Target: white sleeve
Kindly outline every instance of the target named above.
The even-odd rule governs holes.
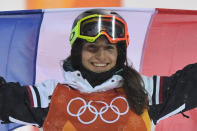
[[[35,86],[27,86],[30,97],[30,102],[33,108],[34,107],[40,107],[45,108],[49,106],[50,100],[51,95],[52,97],[53,92],[56,87],[58,83],[56,80],[47,80],[41,83],[35,84]]]
[[[144,84],[145,88],[148,93],[149,104],[152,105],[152,101],[153,89],[153,77],[149,77],[142,75],[141,75],[144,82]]]
[[[162,94],[163,84],[164,76],[157,76],[147,77],[142,75],[143,80],[145,85],[145,88],[149,95],[149,105],[155,104],[159,104],[162,103]]]

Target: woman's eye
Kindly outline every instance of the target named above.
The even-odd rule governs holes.
[[[116,49],[112,46],[107,46],[106,49],[111,50],[112,49]]]

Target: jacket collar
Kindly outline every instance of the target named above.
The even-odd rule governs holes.
[[[64,70],[64,77],[65,79],[64,84],[67,84],[75,89],[79,90],[81,92],[89,93],[96,92],[100,92],[105,91],[116,88],[121,87],[123,84],[123,80],[122,76],[118,75],[114,75],[109,79],[100,85],[98,85],[93,88],[86,79],[83,78],[80,72],[81,71],[67,71],[65,72]]]

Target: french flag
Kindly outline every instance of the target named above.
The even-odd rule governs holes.
[[[70,52],[69,37],[73,21],[79,14],[87,9],[82,8],[74,9],[68,9],[31,10],[17,11],[0,12],[0,76],[2,76],[9,82],[19,82],[23,85],[33,85],[48,79],[55,79],[61,82],[63,81],[62,68],[62,61],[69,56]],[[117,12],[124,18],[127,23],[130,36],[130,43],[127,52],[129,63],[132,64],[135,69],[147,76],[157,75],[166,76],[173,74],[176,70],[181,69],[186,65],[197,61],[197,11],[189,10],[159,9],[150,8],[146,9],[136,8],[108,8]],[[166,130],[171,131],[177,131],[194,130],[196,129],[197,115],[197,109],[192,110],[185,113],[191,117],[188,119],[179,114],[160,121],[154,130],[158,131],[162,131]],[[3,131],[12,130],[23,125],[13,124],[0,124],[0,130]]]

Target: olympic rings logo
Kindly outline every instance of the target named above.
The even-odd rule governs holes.
[[[100,116],[101,120],[102,120],[107,123],[113,123],[119,120],[120,116],[123,115],[127,114],[129,110],[129,106],[127,101],[126,98],[120,96],[115,98],[110,102],[110,104],[109,106],[106,102],[100,101],[94,101],[96,103],[103,103],[104,105],[99,111],[92,105],[90,104],[93,102],[92,100],[88,102],[88,105],[86,102],[83,98],[79,97],[74,98],[70,100],[67,106],[67,110],[68,114],[74,117],[78,117],[77,118],[81,123],[86,124],[90,124],[94,122],[95,120],[96,122],[97,117]],[[70,110],[70,106],[73,101],[77,101],[78,100],[82,101],[83,105],[83,106],[80,107],[76,114],[72,113]],[[119,108],[117,106],[113,105],[114,101],[118,100],[116,99],[121,99],[125,101],[126,103],[127,108],[126,109],[124,112],[120,112]],[[96,116],[91,120],[89,121],[83,121],[80,117],[87,109]],[[103,114],[107,112],[110,108],[116,115],[117,113],[117,117],[114,120],[110,121],[107,120],[103,118]]]

